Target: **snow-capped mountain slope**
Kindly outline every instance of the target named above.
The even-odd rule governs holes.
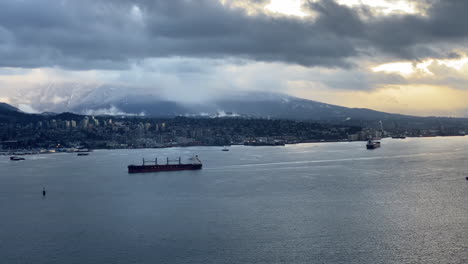
[[[174,102],[166,100],[150,95],[128,95],[115,99],[91,100],[87,103],[81,104],[69,110],[74,112],[86,114],[93,113],[107,113],[111,114],[115,112],[135,115],[158,116],[162,117],[177,116],[213,116],[226,115],[265,118],[274,118],[300,120],[325,121],[368,120],[373,120],[403,117],[403,115],[391,114],[365,109],[343,107],[299,98],[281,94],[267,93],[261,93],[257,92],[220,98],[199,104]]]
[[[240,116],[249,117],[320,121],[376,120],[392,119],[405,117],[401,115],[391,114],[366,109],[348,108],[290,96],[276,93],[254,92],[238,94],[232,94],[198,103],[189,103],[185,94],[181,94],[177,101],[165,99],[157,94],[157,89],[137,89],[130,87],[104,85],[100,86],[92,85],[87,86],[70,84],[57,86],[51,85],[32,90],[22,92],[10,100],[16,105],[25,104],[36,112],[73,112],[78,114],[101,115],[140,115],[161,117],[184,116]]]

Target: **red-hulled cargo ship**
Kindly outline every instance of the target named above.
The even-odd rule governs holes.
[[[171,161],[167,158],[166,160],[166,164],[158,164],[157,158],[153,161],[149,162],[144,160],[142,165],[128,165],[128,173],[143,173],[152,172],[169,171],[192,170],[198,170],[202,169],[202,164],[197,155],[190,159],[190,163],[182,163],[180,156],[177,162]]]

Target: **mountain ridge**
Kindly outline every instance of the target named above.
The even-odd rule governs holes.
[[[102,100],[92,100],[88,102],[79,104],[58,113],[67,112],[80,115],[139,116],[168,118],[177,116],[198,117],[237,116],[235,117],[258,118],[287,119],[301,121],[334,122],[355,122],[401,120],[416,120],[432,118],[454,119],[447,117],[426,117],[385,112],[364,108],[350,108],[282,94],[274,93],[252,92],[253,93],[238,94],[210,100],[204,103],[185,103],[168,100],[152,95],[133,94]],[[17,116],[25,114],[17,108],[6,103],[0,103],[0,114]],[[465,118],[455,118],[461,120],[468,120]]]
[[[383,112],[370,109],[362,108],[351,108],[329,104],[311,100],[299,98],[287,95],[270,93],[257,93],[234,96],[226,98],[215,99],[202,104],[188,103],[181,103],[173,101],[161,99],[152,95],[146,96],[136,95],[124,97],[120,99],[99,104],[83,104],[75,107],[70,111],[82,114],[105,113],[107,109],[109,113],[118,112],[122,114],[135,115],[142,115],[154,117],[193,116],[216,116],[221,113],[231,113],[236,116],[259,118],[268,118],[287,119],[305,121],[345,121],[350,119],[369,120],[409,117],[415,117],[413,116]]]
[[[19,112],[21,111],[17,108],[9,104],[2,102],[0,102],[0,112]]]

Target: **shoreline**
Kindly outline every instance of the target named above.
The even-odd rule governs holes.
[[[304,144],[337,143],[365,142],[368,140],[346,140],[328,140],[310,141],[306,141],[290,143],[285,143],[280,145],[268,144],[260,144],[256,145],[252,144],[243,144],[219,145],[174,145],[170,146],[148,147],[133,147],[111,148],[95,148],[89,150],[88,153],[94,150],[125,150],[148,149],[161,149],[178,148],[201,147],[218,147],[235,146],[258,147],[283,147],[293,145]],[[83,151],[70,151],[65,148],[63,149],[49,149],[45,151],[42,149],[18,149],[12,150],[0,151],[0,156],[19,156],[42,155],[49,155],[53,154],[62,153],[74,154],[83,153]],[[465,137],[465,135],[455,135],[453,136],[431,136],[415,137],[407,136],[406,138],[412,139],[417,138],[434,138],[457,137]],[[405,140],[400,138],[384,137],[386,138],[378,139],[379,140],[387,139],[398,140]]]

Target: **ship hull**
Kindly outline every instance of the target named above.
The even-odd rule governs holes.
[[[153,172],[172,171],[193,170],[198,170],[202,169],[202,164],[172,164],[174,165],[168,164],[170,165],[132,165],[128,166],[128,173],[148,173]]]
[[[367,149],[373,149],[380,148],[380,143],[372,143],[374,144],[370,144],[366,145]]]

